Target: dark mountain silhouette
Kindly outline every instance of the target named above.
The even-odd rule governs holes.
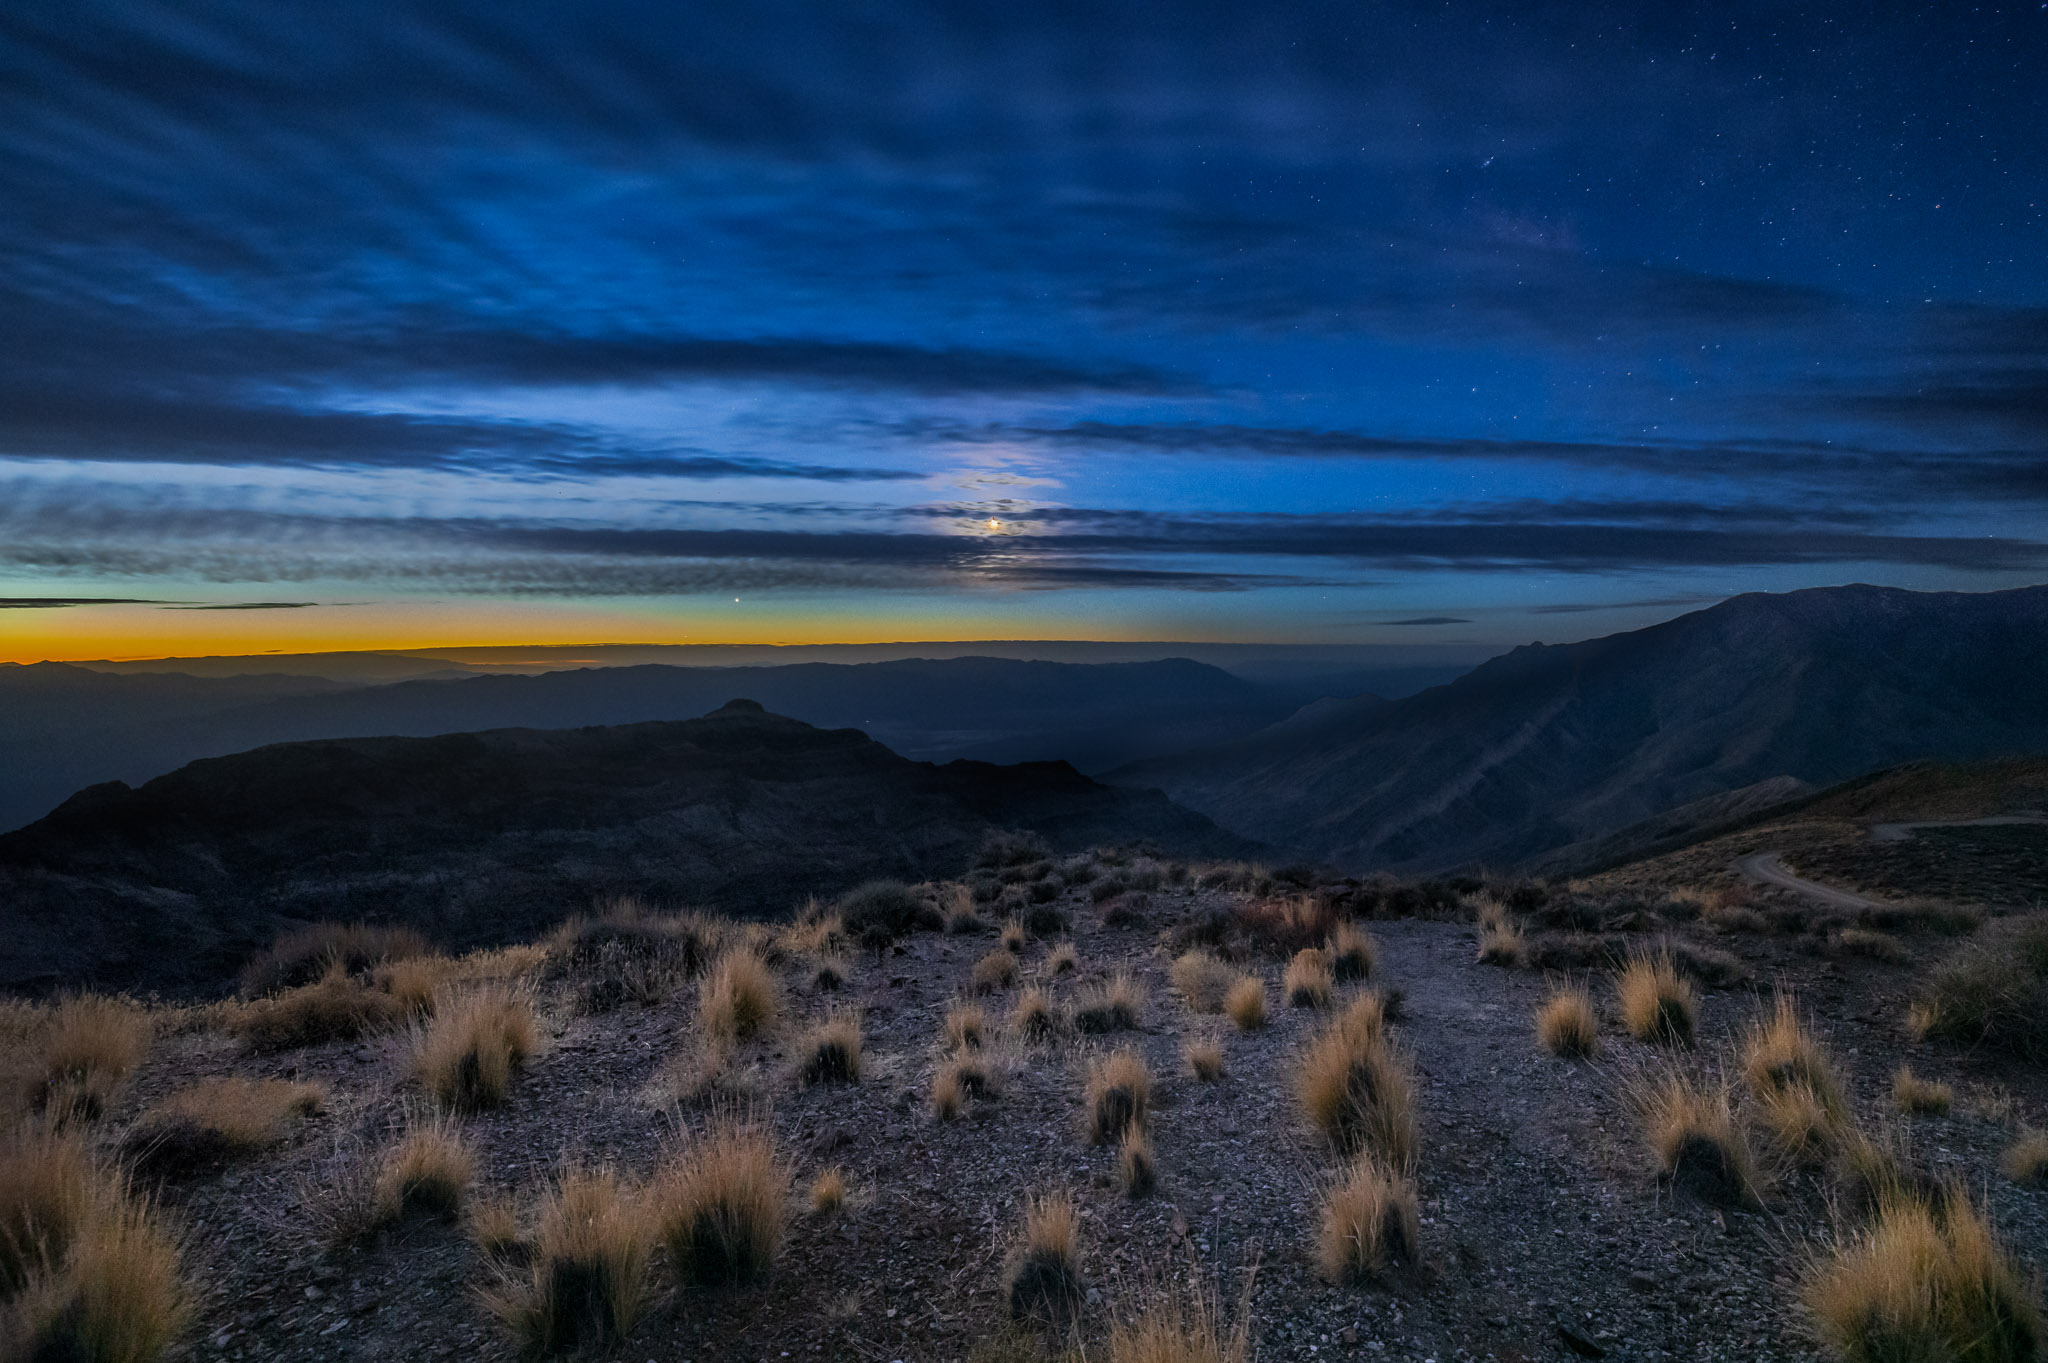
[[[855,730],[824,731],[738,700],[699,720],[548,731],[511,729],[428,738],[352,739],[285,744],[193,763],[134,790],[117,783],[86,789],[39,822],[0,838],[0,986],[33,987],[80,983],[173,988],[217,981],[289,920],[362,918],[412,923],[449,948],[521,939],[614,894],[752,915],[785,911],[808,893],[831,895],[875,876],[921,879],[961,872],[990,828],[1034,829],[1062,850],[1108,841],[1148,841],[1175,855],[1237,855],[1259,849],[1155,794],[1104,787],[1063,763],[934,765],[907,760]]]
[[[1746,595],[1650,628],[1571,645],[1521,647],[1444,686],[1399,701],[1324,703],[1249,738],[1189,754],[1133,763],[1104,777],[1123,784],[1155,787],[1233,830],[1349,866],[1423,872],[1479,864],[1503,868],[1640,823],[1656,814],[1783,776],[1820,787],[1917,758],[1968,759],[2048,749],[2048,586],[1985,594],[1923,593],[1858,585],[1774,595]]]
[[[1218,668],[1184,659],[1089,665],[964,656],[857,664],[805,663],[755,667],[627,666],[353,686],[299,677],[197,678],[171,674],[113,676],[55,663],[0,669],[0,829],[28,822],[84,786],[110,780],[138,783],[193,761],[273,743],[320,738],[457,733],[505,727],[563,728],[697,717],[734,694],[754,696],[771,710],[826,727],[858,727],[906,756],[929,759],[967,757],[1000,762],[1061,759],[1087,771],[1247,734],[1290,713],[1299,694],[1246,682]],[[9,722],[24,707],[34,707],[34,722]]]

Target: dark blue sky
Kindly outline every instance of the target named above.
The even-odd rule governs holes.
[[[835,5],[15,3],[0,31],[0,598],[138,601],[0,611],[0,656],[43,656],[228,644],[1067,636],[1504,643],[1605,632],[1734,591],[1855,580],[1981,589],[2048,576],[2048,5],[908,4]],[[193,614],[189,606],[313,604]]]

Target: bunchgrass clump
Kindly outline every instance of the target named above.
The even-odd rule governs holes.
[[[522,989],[487,986],[443,1002],[432,1021],[415,1032],[412,1063],[416,1079],[444,1108],[453,1111],[469,1111],[498,1106],[507,1099],[513,1077],[539,1046],[539,1027],[530,995]]]
[[[971,985],[976,993],[988,993],[1012,987],[1017,981],[1020,965],[1017,955],[1007,948],[999,948],[981,957],[972,968]]]
[[[2000,1168],[2009,1179],[2024,1186],[2048,1186],[2048,1132],[2030,1128],[2023,1129],[2001,1157]]]
[[[1118,971],[1105,980],[1092,984],[1079,993],[1073,1005],[1072,1020],[1077,1030],[1089,1034],[1100,1034],[1136,1028],[1142,1017],[1145,991],[1129,971]]]
[[[1204,1014],[1221,1012],[1226,995],[1236,978],[1236,972],[1209,951],[1198,948],[1183,953],[1174,960],[1170,970],[1172,983],[1191,1011]]]
[[[1290,960],[1283,975],[1283,990],[1290,1005],[1296,1007],[1328,1008],[1332,1002],[1334,994],[1334,978],[1327,954],[1320,948],[1311,947],[1300,950]]]
[[[2044,1340],[2037,1288],[1999,1245],[1985,1217],[1961,1191],[1952,1189],[1936,1202],[1914,1197],[1892,1198],[1879,1207],[1872,1224],[1809,1267],[1802,1295],[1824,1341],[1846,1363],[1896,1363],[1925,1360],[1959,1363],[2029,1363],[2041,1356]]]
[[[801,1042],[798,1076],[804,1084],[849,1084],[859,1082],[862,1070],[863,1037],[860,1015],[852,1009],[838,1009],[811,1029]]]
[[[813,991],[820,993],[836,992],[842,989],[851,972],[849,964],[843,957],[827,956],[816,960],[812,972]]]
[[[1372,1153],[1396,1170],[1412,1169],[1418,1143],[1413,1080],[1408,1062],[1386,1038],[1377,998],[1368,1005],[1361,999],[1312,1039],[1296,1064],[1295,1083],[1297,1097],[1311,1124],[1344,1156]]]
[[[842,1209],[846,1201],[847,1187],[844,1172],[839,1166],[832,1166],[820,1172],[813,1180],[808,1191],[808,1200],[814,1214],[822,1216],[834,1214]]]
[[[1086,1092],[1090,1137],[1099,1145],[1119,1139],[1134,1124],[1142,1127],[1149,1113],[1152,1091],[1151,1074],[1142,1056],[1136,1049],[1125,1047],[1099,1059],[1091,1065],[1086,1082]]]
[[[66,998],[51,1013],[36,1040],[34,1107],[60,1120],[96,1120],[105,1113],[148,1051],[154,1027],[144,1010],[126,1001],[88,994]]]
[[[317,980],[242,1005],[228,1020],[228,1029],[252,1049],[275,1051],[345,1041],[397,1028],[424,1015],[417,1000],[393,994],[337,967]]]
[[[243,970],[240,983],[244,995],[256,996],[317,981],[338,969],[344,975],[363,975],[382,965],[427,955],[431,949],[420,933],[410,927],[389,925],[314,923],[281,936],[271,946],[250,960]]]
[[[508,1275],[485,1299],[529,1355],[560,1354],[593,1343],[615,1343],[629,1333],[649,1302],[651,1288],[648,1272],[651,1245],[643,1210],[633,1204],[633,1194],[613,1171],[570,1169],[558,1177],[541,1204],[524,1274]]]
[[[1693,1040],[1697,997],[1691,982],[1678,974],[1667,953],[1634,955],[1617,974],[1615,985],[1618,1007],[1625,1026],[1637,1039],[1661,1045],[1688,1046]]]
[[[1227,1329],[1213,1292],[1201,1285],[1178,1290],[1155,1288],[1143,1304],[1132,1309],[1120,1309],[1112,1320],[1107,1341],[1108,1363],[1248,1363],[1252,1353],[1248,1321],[1243,1315]]]
[[[1829,941],[1830,947],[1839,954],[1860,957],[1895,965],[1910,965],[1914,959],[1913,951],[1900,939],[1888,933],[1869,928],[1847,927],[1837,932]]]
[[[1126,1127],[1119,1141],[1118,1162],[1119,1182],[1127,1197],[1137,1198],[1149,1194],[1156,1186],[1156,1166],[1143,1124],[1135,1121]]]
[[[1482,927],[1478,944],[1476,958],[1479,963],[1512,968],[1522,965],[1528,957],[1528,945],[1518,927],[1511,921],[1504,920],[1497,924]]]
[[[1044,967],[1046,974],[1053,977],[1077,971],[1079,964],[1078,952],[1072,942],[1061,942],[1050,951],[1045,958]]]
[[[1370,1153],[1362,1153],[1349,1162],[1344,1171],[1324,1192],[1317,1254],[1324,1275],[1334,1283],[1365,1280],[1381,1276],[1392,1267],[1416,1260],[1420,1245],[1418,1200],[1412,1180]]]
[[[1551,993],[1539,1007],[1535,1019],[1537,1037],[1543,1048],[1554,1055],[1570,1058],[1589,1058],[1597,1053],[1599,1040],[1598,1019],[1590,996],[1585,989],[1575,986],[1563,986]]]
[[[701,1028],[712,1036],[733,1041],[748,1041],[771,1030],[781,1009],[781,991],[775,975],[757,953],[739,948],[720,956],[703,982],[698,1008]]]
[[[672,1267],[685,1282],[720,1284],[752,1282],[767,1276],[781,1241],[791,1176],[777,1155],[770,1132],[763,1125],[722,1117],[666,1166],[651,1193],[661,1241],[666,1245]]]
[[[1012,1026],[1015,1034],[1028,1043],[1037,1044],[1049,1040],[1059,1029],[1059,1017],[1050,997],[1044,989],[1036,986],[1030,986],[1020,991],[1012,1015]]]
[[[150,1205],[116,1186],[105,1189],[93,1215],[80,1227],[61,1264],[45,1265],[10,1306],[0,1347],[8,1357],[35,1360],[81,1360],[90,1363],[147,1363],[161,1355],[177,1337],[190,1313],[190,1299],[180,1275],[178,1241],[159,1224]]]
[[[203,1081],[166,1096],[143,1114],[123,1142],[138,1168],[150,1174],[171,1177],[186,1175],[266,1151],[286,1141],[304,1119],[322,1111],[328,1094],[323,1084],[230,1077]]]
[[[390,1225],[421,1216],[453,1221],[460,1214],[475,1172],[475,1157],[455,1124],[443,1119],[415,1125],[381,1155],[371,1191],[372,1221],[377,1225]]]
[[[983,1048],[987,1037],[987,1024],[985,1012],[980,1005],[960,1000],[949,1007],[944,1019],[944,1034],[948,1051],[955,1054]]]
[[[1005,1285],[1011,1315],[1017,1319],[1038,1322],[1056,1330],[1067,1327],[1075,1318],[1082,1303],[1085,1286],[1081,1274],[1078,1212],[1070,1195],[1061,1191],[1030,1198],[1026,1203],[1022,1233],[1009,1263]]]
[[[1333,929],[1324,946],[1335,979],[1340,982],[1356,982],[1369,979],[1377,965],[1377,946],[1371,936],[1352,922],[1340,921]]]
[[[0,1137],[0,1299],[20,1291],[42,1266],[61,1263],[72,1242],[96,1207],[100,1174],[77,1135],[60,1133],[44,1125],[23,1123]]]
[[[1022,918],[1012,917],[1005,922],[1000,931],[1000,949],[1010,954],[1013,958],[1021,954],[1025,949],[1028,937]]]
[[[1929,1080],[1915,1075],[1910,1066],[1902,1065],[1893,1073],[1892,1096],[1894,1104],[1899,1111],[1917,1115],[1941,1115],[1947,1113],[1954,1104],[1954,1092],[1952,1086],[1944,1082]]]
[[[1182,1051],[1191,1071],[1199,1081],[1211,1084],[1221,1079],[1225,1066],[1225,1055],[1222,1047],[1215,1039],[1204,1038],[1187,1040]]]
[[[1743,1075],[1756,1099],[1756,1114],[1774,1149],[1795,1163],[1816,1164],[1824,1161],[1840,1144],[1854,1125],[1844,1085],[1832,1060],[1807,1027],[1789,996],[1779,995],[1770,1014],[1752,1024],[1740,1045]]]
[[[2000,920],[1985,928],[1975,940],[1963,944],[1934,967],[1910,1015],[1914,1030],[1924,1037],[1947,1039],[1970,1045],[1981,1044],[2010,1051],[2030,1060],[2048,1059],[2048,913],[2036,912]]]
[[[1659,1078],[1639,1080],[1633,1092],[1644,1136],[1657,1165],[1660,1180],[1673,1189],[1717,1206],[1738,1206],[1754,1202],[1757,1185],[1755,1165],[1744,1130],[1736,1118],[1726,1085],[1706,1088],[1673,1071]]]
[[[967,1094],[958,1069],[942,1062],[934,1071],[929,1101],[934,1118],[941,1123],[956,1121],[964,1110]]]
[[[1266,992],[1263,982],[1255,976],[1247,975],[1240,978],[1228,991],[1225,1001],[1225,1012],[1241,1031],[1255,1031],[1264,1027],[1267,1020]]]

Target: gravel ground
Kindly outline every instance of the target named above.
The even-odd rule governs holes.
[[[1802,1174],[1778,1177],[1756,1212],[1719,1212],[1661,1191],[1621,1094],[1629,1075],[1669,1060],[1606,1026],[1596,1061],[1555,1060],[1533,1044],[1530,1015],[1547,987],[1539,974],[1475,964],[1472,924],[1402,919],[1368,924],[1382,951],[1373,986],[1405,990],[1407,1015],[1392,1030],[1416,1060],[1422,1129],[1423,1262],[1369,1288],[1330,1286],[1312,1260],[1319,1187],[1334,1163],[1295,1111],[1290,1060],[1322,1018],[1279,1001],[1280,960],[1254,962],[1268,984],[1272,1025],[1254,1034],[1189,1012],[1169,987],[1162,929],[1222,895],[1165,892],[1139,925],[1106,929],[1078,896],[1067,902],[1083,967],[1054,985],[1059,998],[1116,967],[1134,970],[1150,990],[1140,1031],[1029,1047],[1006,1039],[1007,1083],[955,1123],[936,1123],[925,1102],[943,1012],[993,938],[917,935],[896,955],[861,957],[845,996],[865,1010],[866,1074],[856,1087],[798,1089],[775,1042],[748,1051],[799,1192],[822,1167],[842,1165],[852,1194],[844,1211],[823,1218],[797,1206],[772,1280],[753,1289],[666,1291],[617,1358],[959,1360],[1003,1326],[1002,1268],[1027,1192],[1067,1186],[1080,1202],[1090,1330],[1146,1287],[1198,1268],[1234,1310],[1248,1300],[1258,1359],[1803,1359],[1815,1356],[1796,1302],[1797,1273],[1833,1223],[1823,1190]],[[456,1227],[419,1225],[364,1247],[330,1250],[314,1215],[336,1162],[401,1122],[408,1100],[402,1038],[255,1057],[203,1032],[161,1041],[117,1117],[196,1077],[232,1073],[324,1079],[335,1098],[294,1144],[262,1160],[164,1189],[162,1202],[184,1230],[200,1307],[179,1358],[274,1360],[514,1357],[475,1295],[489,1270]],[[1900,1059],[1980,1100],[1914,1123],[1916,1153],[1986,1197],[2005,1241],[2036,1269],[2048,1258],[2045,1195],[2000,1180],[1995,1163],[2021,1117],[2040,1122],[2048,1090],[2040,1073],[1988,1056],[1906,1045],[1898,1029],[1909,969],[1819,958],[1781,938],[1719,939],[1751,965],[1754,982],[1704,996],[1700,1047],[1680,1063],[1711,1073],[1776,982],[1795,988],[1851,1076],[1860,1109],[1875,1118]],[[551,1004],[552,1036],[503,1109],[465,1120],[487,1186],[528,1195],[565,1158],[608,1161],[641,1173],[701,1110],[666,1111],[646,1094],[662,1062],[693,1043],[695,996],[687,987],[659,1006],[579,1019]],[[1120,1043],[1140,1046],[1158,1081],[1156,1192],[1132,1201],[1116,1186],[1113,1150],[1089,1146],[1082,1129],[1081,1077],[1090,1055]],[[1213,1086],[1194,1080],[1179,1053],[1190,1034],[1222,1039],[1228,1072]],[[792,1015],[820,1016],[833,999],[792,991]],[[1046,950],[1028,948],[1023,984],[1035,981]],[[984,1000],[993,1018],[1007,1014],[1014,988]]]

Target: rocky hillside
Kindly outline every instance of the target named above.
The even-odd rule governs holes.
[[[1521,647],[1446,685],[1388,704],[1328,705],[1240,742],[1122,767],[1107,779],[1158,788],[1234,830],[1351,866],[1410,871],[1524,863],[1550,850],[1594,840],[1669,810],[1778,779],[1824,786],[1917,758],[1971,759],[2048,749],[2048,586],[1988,594],[1926,593],[1850,585],[1778,595],[1749,595],[1643,630],[1571,645]]]
[[[285,744],[194,763],[133,790],[117,783],[84,790],[40,822],[0,837],[0,981],[17,987],[83,983],[172,988],[213,980],[285,922],[325,918],[407,922],[459,947],[512,940],[612,896],[638,895],[657,903],[712,905],[738,915],[784,912],[810,894],[831,895],[876,875],[921,880],[959,871],[991,828],[1032,829],[1063,849],[1137,839],[1183,855],[1238,855],[1254,846],[1157,795],[1103,787],[1063,763],[934,765],[906,760],[855,730],[824,731],[739,700],[700,720],[567,730],[506,730],[428,738],[357,739]]]

